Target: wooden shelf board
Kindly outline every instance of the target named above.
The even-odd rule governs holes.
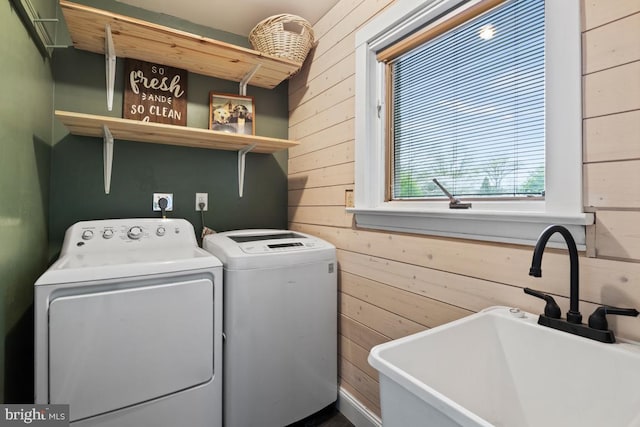
[[[104,54],[105,46],[105,25],[110,24],[117,57],[127,57],[184,69],[196,73],[232,81],[241,81],[258,64],[262,65],[248,84],[271,89],[288,78],[300,68],[301,64],[290,60],[271,56],[249,49],[117,14],[64,0],[60,3],[74,46],[79,49]]]
[[[112,133],[114,139],[192,147],[232,151],[236,151],[256,143],[253,153],[271,153],[299,145],[297,141],[250,135],[234,134],[203,129],[157,123],[145,122],[119,118],[56,110],[55,117],[62,122],[72,134],[103,138],[103,126],[106,125]]]

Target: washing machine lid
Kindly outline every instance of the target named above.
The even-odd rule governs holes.
[[[301,263],[335,259],[336,255],[336,249],[332,244],[314,236],[295,231],[266,229],[248,229],[231,231],[205,236],[203,243],[203,248],[221,260],[226,269],[242,269],[265,268],[294,265]]]

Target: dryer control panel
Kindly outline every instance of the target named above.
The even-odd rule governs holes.
[[[169,247],[173,248],[183,246],[197,246],[193,226],[187,221],[183,219],[169,219],[140,218],[136,219],[122,219],[87,221],[78,222],[70,227],[65,233],[65,242],[60,255],[67,253],[84,253],[98,251],[117,251],[120,246],[124,250],[130,250],[134,244],[137,250],[151,249],[157,249]]]

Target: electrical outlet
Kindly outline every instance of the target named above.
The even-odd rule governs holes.
[[[173,209],[173,193],[153,193],[153,201],[152,208],[153,206],[153,211],[161,211],[161,209],[158,202],[161,198],[163,198],[167,199],[167,206],[165,210],[166,211],[172,211]]]
[[[200,203],[204,203],[204,208],[203,206],[202,211],[208,211],[208,193],[196,193],[195,198],[195,209],[196,211],[200,211]]]

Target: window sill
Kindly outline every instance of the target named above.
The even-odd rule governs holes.
[[[376,208],[347,208],[348,212],[355,214],[357,227],[390,231],[469,239],[513,244],[534,245],[542,231],[549,225],[558,224],[568,228],[575,240],[579,250],[586,250],[586,226],[594,223],[594,216],[591,212],[573,215],[557,214],[542,212],[513,212],[478,210],[449,210],[444,203],[442,208],[397,207],[390,204]],[[565,247],[563,239],[560,235],[554,235],[549,243],[554,247]]]

